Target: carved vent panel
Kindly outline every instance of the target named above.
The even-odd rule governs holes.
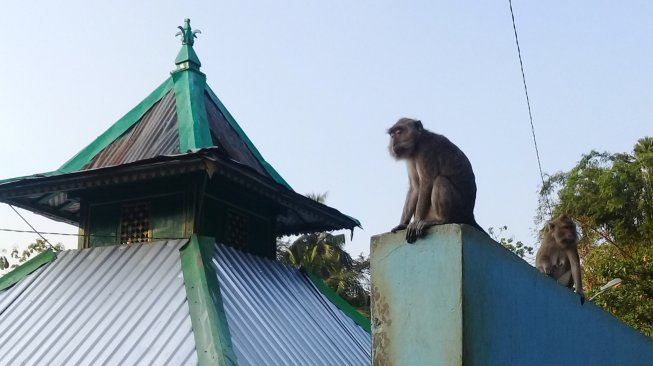
[[[151,205],[148,203],[138,203],[136,204],[126,204],[121,206],[121,217],[120,238],[121,244],[127,244],[147,242],[151,241],[152,237],[152,231],[150,218],[151,210]]]
[[[227,213],[226,234],[226,240],[227,244],[237,248],[244,249],[247,243],[247,235],[249,223],[249,218],[244,214],[230,209]]]

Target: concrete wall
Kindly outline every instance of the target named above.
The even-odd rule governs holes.
[[[371,250],[373,363],[381,365],[568,365],[653,365],[653,341],[587,301],[582,306],[576,294],[541,274],[527,263],[471,227],[456,225],[444,225],[431,229],[430,235],[411,245],[403,241],[404,232],[373,237]]]
[[[410,245],[404,241],[405,232],[372,237],[371,242],[372,318],[373,365],[434,365],[453,366],[462,364],[463,337],[462,318],[462,248],[460,244],[460,232],[456,226],[439,227],[438,246],[428,240],[422,240]]]

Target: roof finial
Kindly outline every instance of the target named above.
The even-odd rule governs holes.
[[[179,72],[189,70],[199,71],[201,63],[193,48],[194,41],[197,33],[202,33],[198,30],[192,30],[190,24],[190,19],[184,19],[184,26],[179,26],[180,31],[175,35],[177,36],[181,35],[182,41],[182,46],[175,60],[177,68],[174,72]]]
[[[178,26],[179,31],[176,36],[182,35],[182,45],[186,45],[193,46],[195,37],[197,39],[197,33],[201,34],[201,30],[192,30],[190,24],[190,19],[186,18],[184,21],[184,26]]]

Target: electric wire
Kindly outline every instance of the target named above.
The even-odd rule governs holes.
[[[113,238],[117,238],[117,235],[90,234],[60,233],[62,232],[40,232],[40,234],[49,235],[69,236],[82,237],[94,237]],[[0,228],[0,232],[28,233],[31,234],[35,233],[34,231],[26,230],[14,229],[4,228]],[[189,237],[151,237],[148,239],[155,240],[176,240],[189,239]]]
[[[48,232],[41,232],[41,234],[47,235],[51,235],[72,236],[89,236],[91,235],[78,234],[70,233]],[[31,234],[35,232],[33,231],[28,230],[12,229],[4,228],[0,228],[0,231],[6,232],[25,233],[29,233]],[[115,235],[111,235],[110,237],[115,237]],[[108,235],[100,235],[103,236],[110,236]]]
[[[542,186],[544,189],[545,183],[544,176],[541,164],[540,156],[536,138],[530,100],[525,75],[523,63],[515,20],[512,4],[512,0],[508,0],[509,4],[517,50],[523,83],[527,105],[531,129],[537,160]],[[548,192],[544,197],[544,201],[550,217],[552,212]]]
[[[48,245],[50,249],[55,250],[56,250],[54,246],[38,231],[30,224],[28,220],[23,217],[16,209],[16,208],[9,204],[7,205],[27,224],[33,231],[33,233],[35,233],[39,236],[40,236],[43,241]]]

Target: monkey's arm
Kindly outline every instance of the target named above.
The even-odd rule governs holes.
[[[417,193],[413,186],[411,185],[408,191],[406,198],[399,225],[398,225],[391,230],[393,233],[400,230],[406,229],[411,219],[414,214],[417,201]]]
[[[431,194],[433,185],[432,182],[420,181],[420,185],[417,194],[417,200],[415,208],[414,219],[408,226],[408,229],[406,235],[406,239],[408,243],[414,243],[419,237],[423,236],[425,229],[433,225],[432,221],[426,222],[431,204]]]
[[[415,218],[415,222],[424,220],[428,217],[429,211],[431,204],[431,195],[433,188],[432,182],[424,182],[420,186],[416,196]]]
[[[584,293],[582,285],[582,278],[580,262],[579,255],[577,249],[574,247],[566,250],[568,260],[570,264],[572,277],[574,282],[575,291],[581,296],[581,303],[585,302],[584,301]]]
[[[536,259],[536,267],[540,272],[544,273],[550,277],[553,273],[553,267],[551,264],[551,260],[548,255],[543,255],[537,258]]]
[[[418,197],[418,189],[419,183],[416,172],[414,164],[408,164],[409,186],[409,190],[408,190],[404,206],[399,224],[390,231],[394,233],[397,231],[402,230],[407,228],[410,221],[414,214],[417,203]]]

